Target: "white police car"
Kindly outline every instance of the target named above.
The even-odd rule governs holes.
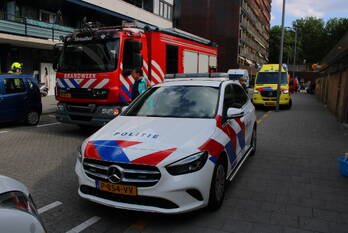
[[[224,196],[226,181],[232,179],[247,157],[256,151],[256,121],[255,110],[248,96],[238,82],[228,80],[228,74],[215,73],[213,78],[205,74],[187,74],[167,76],[168,80],[151,88],[140,96],[120,115],[83,142],[79,152],[75,169],[79,180],[79,187],[78,192],[81,197],[99,203],[117,208],[164,213],[181,213],[207,206],[211,209],[216,209],[221,206]]]
[[[26,232],[35,233],[44,233],[45,229],[39,216],[37,210],[29,192],[27,188],[21,183],[11,178],[4,176],[0,176],[0,232],[22,233]]]

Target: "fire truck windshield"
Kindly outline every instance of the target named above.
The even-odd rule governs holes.
[[[117,61],[119,49],[119,42],[118,38],[113,40],[101,40],[95,41],[95,40],[79,42],[73,42],[65,45],[62,53],[59,60],[58,72],[81,73],[93,73],[110,72],[115,70],[116,68]]]

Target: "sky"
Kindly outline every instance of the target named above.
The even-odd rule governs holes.
[[[292,21],[302,17],[313,16],[317,17],[322,18],[326,21],[331,18],[338,17],[343,17],[348,18],[348,0],[286,0],[285,19],[285,26],[292,26]],[[277,25],[281,25],[282,13],[282,8],[283,0],[272,0],[272,10],[271,15],[272,17],[271,22],[271,26]]]

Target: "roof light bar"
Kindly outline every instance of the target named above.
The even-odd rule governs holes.
[[[169,79],[184,78],[219,78],[227,78],[230,76],[226,73],[185,73],[181,74],[167,74],[165,75],[165,79]]]

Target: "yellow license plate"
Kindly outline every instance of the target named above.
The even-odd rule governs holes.
[[[113,193],[118,194],[128,195],[135,196],[137,195],[137,187],[135,186],[124,185],[114,184],[106,182],[100,181],[99,184],[99,190]]]
[[[71,94],[69,93],[60,93],[60,97],[67,98],[71,98]]]

